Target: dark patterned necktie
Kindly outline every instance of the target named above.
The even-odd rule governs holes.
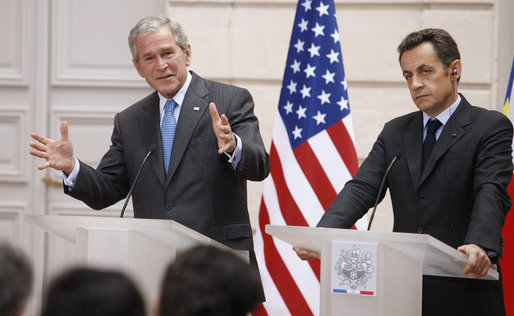
[[[422,170],[424,170],[424,168],[432,150],[436,142],[436,132],[438,129],[442,124],[439,120],[435,119],[433,120],[429,120],[427,123],[427,132],[425,140],[423,144],[423,151]]]

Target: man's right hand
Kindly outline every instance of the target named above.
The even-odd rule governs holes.
[[[293,247],[293,249],[296,253],[300,259],[305,260],[318,259],[320,258],[320,254],[318,253],[303,249],[297,248],[298,247]]]
[[[31,137],[38,142],[30,142],[30,146],[34,149],[30,150],[30,155],[47,160],[43,163],[37,167],[40,171],[49,167],[54,169],[64,171],[68,176],[72,171],[75,164],[75,158],[73,154],[73,147],[68,135],[68,125],[66,121],[63,121],[60,128],[61,138],[60,140],[54,140],[32,132]]]

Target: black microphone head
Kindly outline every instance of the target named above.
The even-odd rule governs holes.
[[[150,151],[148,152],[153,152],[157,149],[157,145],[155,144],[151,144],[148,149]]]
[[[400,152],[395,155],[397,156],[395,156],[397,161],[400,160],[401,156],[402,158],[402,153]]]

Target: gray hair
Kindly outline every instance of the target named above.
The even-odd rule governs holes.
[[[138,62],[139,58],[136,45],[136,41],[138,36],[143,35],[159,31],[160,27],[167,25],[171,30],[175,37],[175,39],[180,48],[184,51],[187,49],[188,41],[187,36],[184,31],[180,23],[172,21],[168,18],[162,15],[158,16],[149,16],[142,19],[132,28],[129,34],[128,41],[132,56],[135,61]]]
[[[21,250],[13,248],[10,244],[2,240],[0,243],[0,315],[12,316],[16,315],[16,312],[23,308],[31,292],[33,277],[32,266],[29,260]]]

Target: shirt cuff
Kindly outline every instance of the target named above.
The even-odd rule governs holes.
[[[242,148],[242,141],[238,135],[234,133],[234,137],[235,136],[237,140],[237,144],[235,149],[232,154],[230,154],[226,152],[225,153],[229,158],[228,162],[232,165],[233,169],[236,169],[239,162],[241,158]]]
[[[71,173],[67,176],[63,171],[62,174],[64,184],[66,187],[68,192],[72,190],[73,189],[77,179],[80,168],[80,164],[77,158],[75,156],[75,164],[74,168]]]

